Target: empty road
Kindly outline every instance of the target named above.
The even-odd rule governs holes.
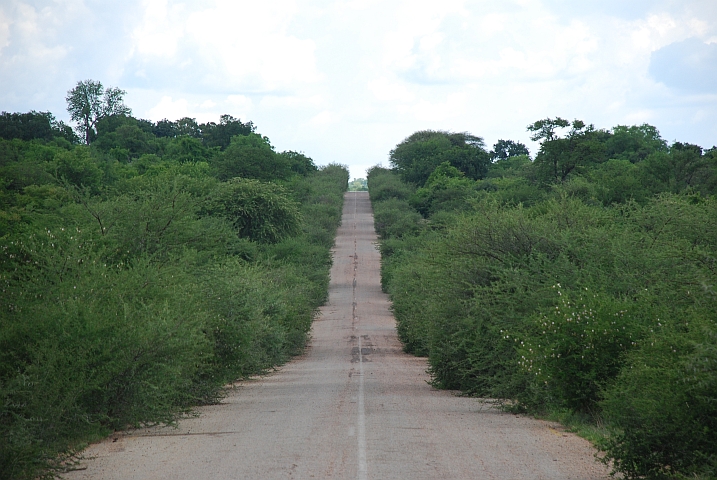
[[[348,192],[345,198],[342,224],[337,235],[328,302],[314,324],[308,351],[270,375],[238,384],[219,405],[199,408],[199,417],[182,420],[178,429],[165,427],[124,432],[89,448],[79,470],[64,475],[66,479],[392,479],[607,479],[607,470],[594,459],[594,449],[585,441],[549,423],[504,413],[477,399],[459,397],[450,392],[435,390],[427,384],[426,361],[402,353],[387,297],[380,291],[379,260],[368,193]]]

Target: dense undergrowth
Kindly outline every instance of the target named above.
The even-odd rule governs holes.
[[[717,478],[717,204],[717,151],[676,143],[668,147],[651,126],[617,127],[608,133],[576,124],[565,138],[547,134],[535,159],[496,148],[490,154],[474,141],[474,148],[483,150],[485,174],[472,179],[456,153],[469,144],[460,140],[437,148],[440,132],[418,132],[391,151],[392,169],[373,167],[368,178],[377,231],[381,239],[383,288],[391,295],[399,333],[407,351],[428,357],[434,385],[475,395],[509,399],[510,409],[579,420],[601,426],[602,435],[597,442],[605,460],[627,478]]]
[[[164,121],[152,128],[148,122],[120,116],[106,119],[91,146],[74,144],[62,137],[0,139],[0,281],[3,296],[0,307],[0,478],[52,477],[70,456],[88,441],[131,426],[170,423],[196,405],[216,402],[227,382],[265,371],[303,350],[314,314],[327,295],[330,254],[349,174],[340,164],[317,168],[309,158],[294,152],[275,153],[267,139],[254,133],[254,127],[225,116],[221,125],[204,125],[204,131],[159,133],[158,127],[183,124]]]

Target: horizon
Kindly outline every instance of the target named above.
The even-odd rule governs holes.
[[[0,7],[0,110],[11,112],[48,111],[69,124],[64,95],[80,81],[91,79],[126,90],[125,102],[135,117],[154,121],[190,117],[200,122],[217,121],[221,113],[255,123],[258,132],[269,137],[276,150],[302,151],[320,165],[335,163],[349,165],[351,178],[366,178],[365,168],[388,163],[389,151],[413,132],[428,129],[467,132],[484,138],[488,150],[499,138],[524,142],[534,157],[539,144],[531,141],[525,126],[547,116],[579,119],[600,128],[648,123],[656,127],[667,141],[690,142],[708,149],[717,143],[717,4],[705,0],[676,3],[667,1],[605,2],[576,5],[564,0],[540,1],[526,0],[473,2],[454,0],[440,3],[396,1],[278,1],[265,4],[219,0],[213,2],[152,0],[100,5],[84,0],[14,1]]]

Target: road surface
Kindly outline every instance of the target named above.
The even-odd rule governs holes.
[[[459,397],[450,392],[435,390],[427,384],[426,361],[402,353],[387,297],[381,292],[379,277],[380,262],[369,199],[366,192],[348,192],[345,198],[342,225],[337,234],[328,303],[313,324],[312,337],[306,353],[269,375],[238,384],[220,404],[199,408],[199,417],[182,420],[177,428],[156,428],[124,432],[88,448],[81,469],[64,475],[66,479],[342,479],[607,479],[607,470],[594,460],[594,449],[584,440],[563,431],[557,425],[501,412],[479,399]]]

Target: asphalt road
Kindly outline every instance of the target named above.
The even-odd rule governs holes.
[[[607,479],[607,470],[594,460],[594,449],[585,441],[560,429],[558,425],[505,413],[478,399],[459,397],[450,392],[435,390],[427,384],[426,361],[402,353],[387,297],[381,292],[379,277],[380,256],[375,247],[376,238],[368,195],[364,192],[346,193],[342,224],[337,235],[331,279],[329,301],[314,324],[307,352],[270,375],[238,384],[221,404],[199,408],[199,417],[182,420],[177,428],[156,428],[125,432],[88,448],[81,469],[64,475],[66,479],[405,479]]]

